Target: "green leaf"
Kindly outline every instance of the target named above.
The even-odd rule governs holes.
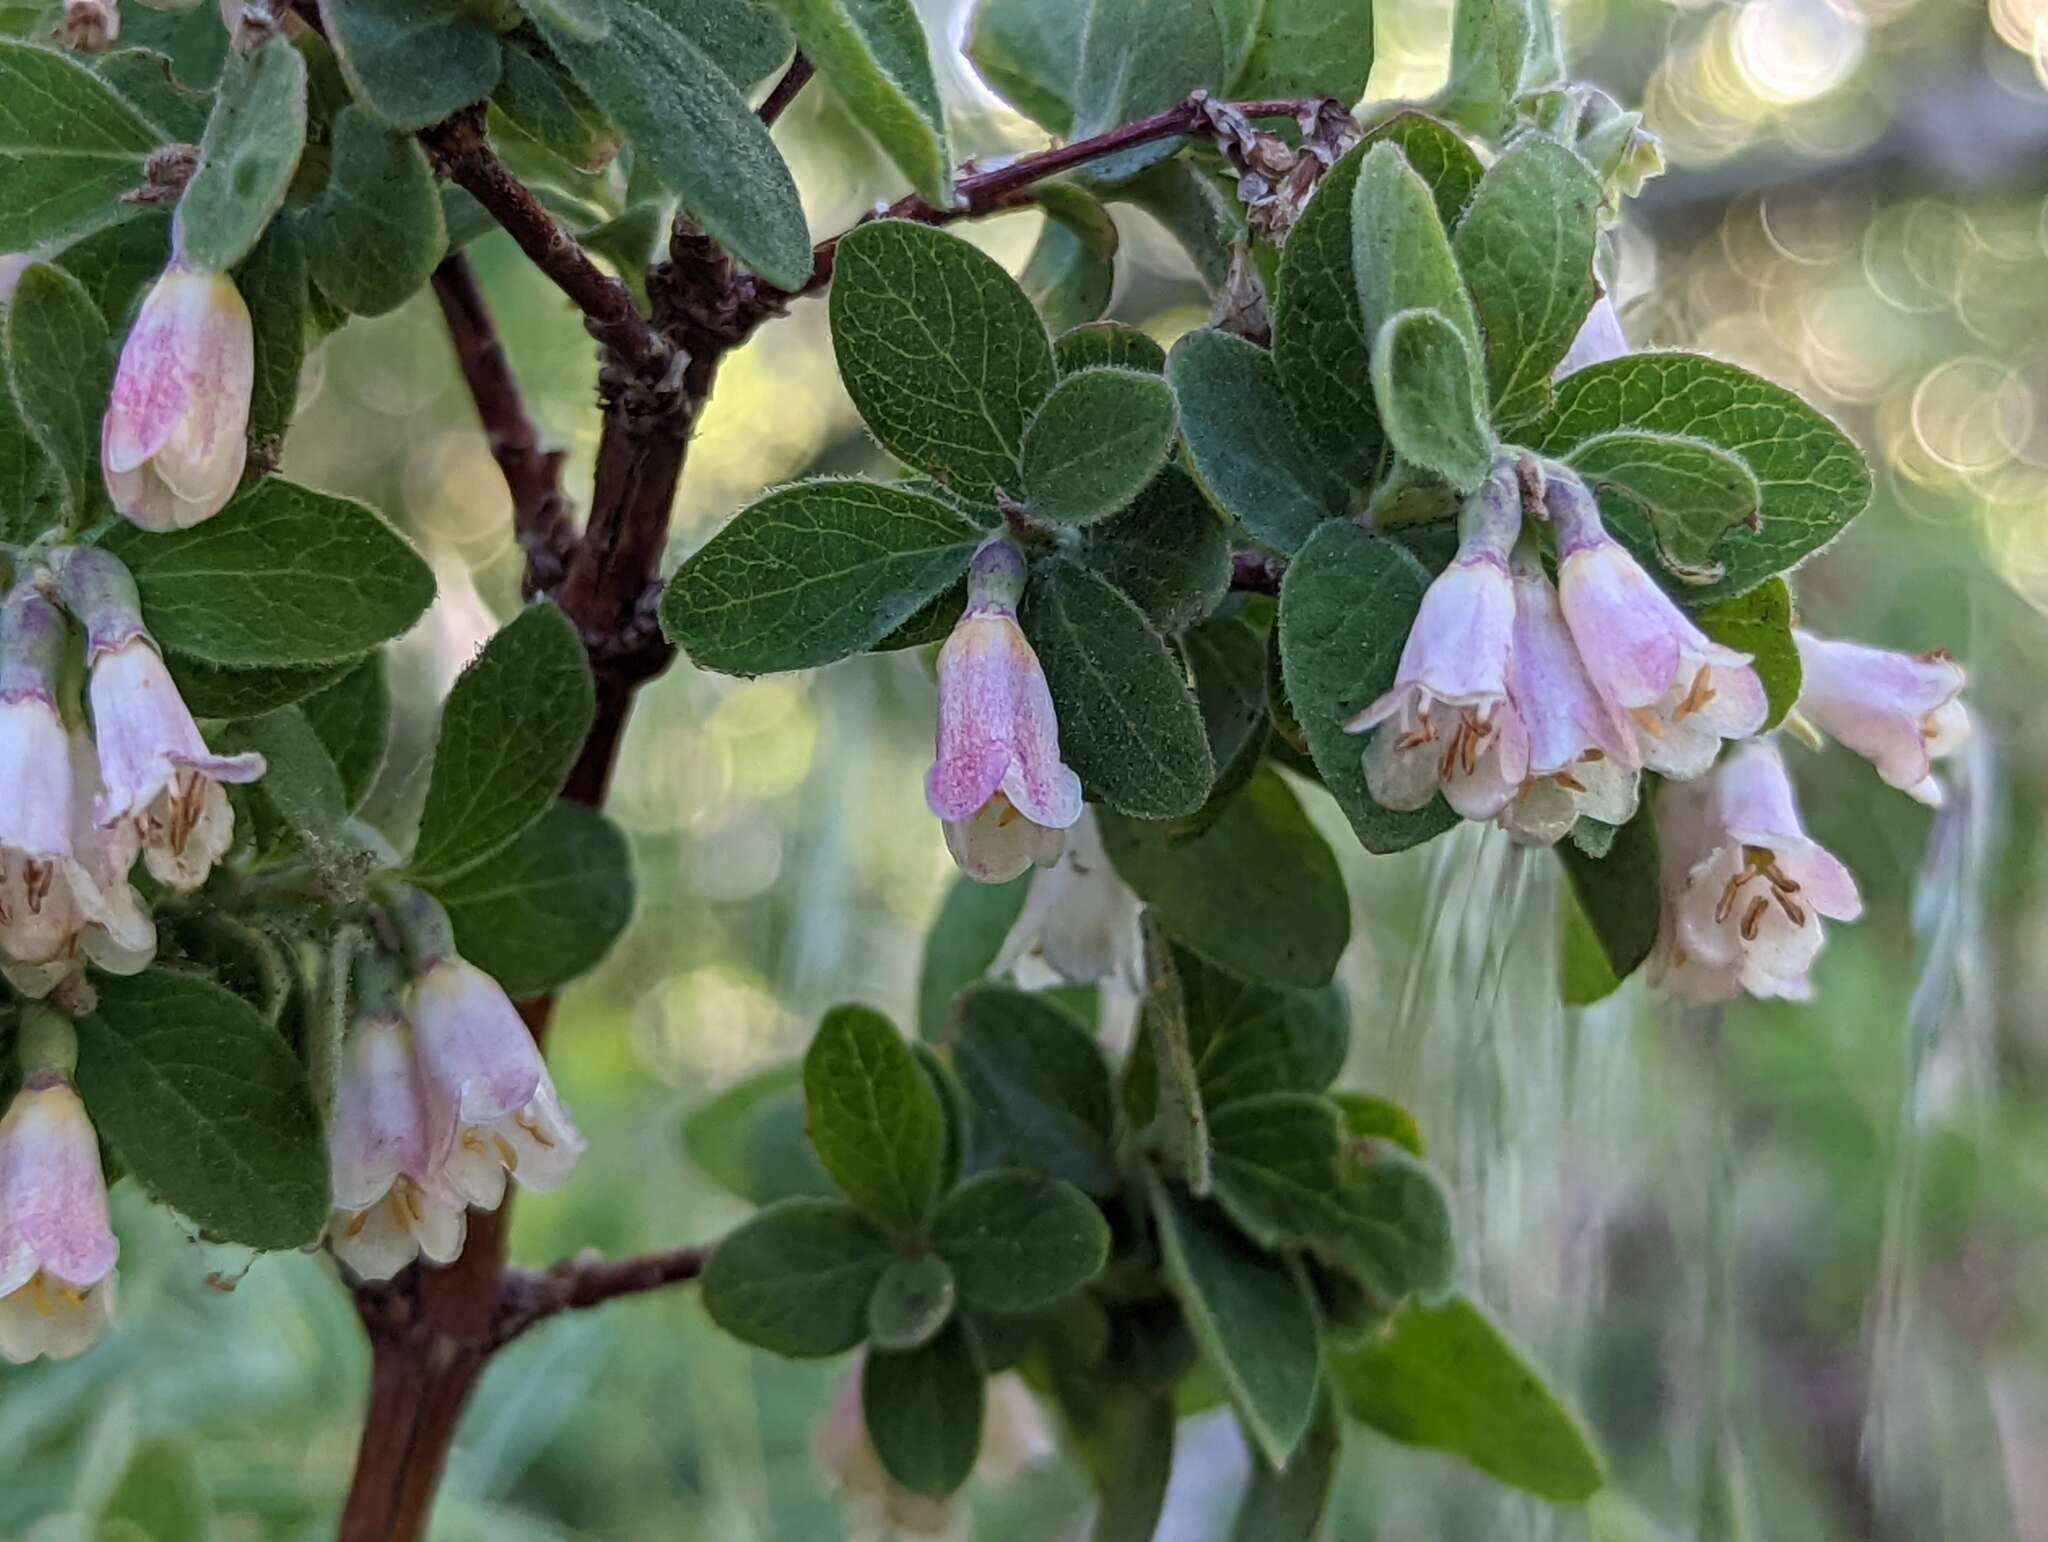
[[[609,163],[620,147],[622,136],[529,27],[502,37],[502,72],[491,98],[493,108],[511,120],[519,130],[581,172],[597,171]]]
[[[190,89],[179,83],[172,59],[155,48],[131,47],[91,58],[90,67],[136,110],[141,117],[163,131],[169,140],[197,145],[204,134],[212,100],[208,91]],[[132,25],[122,27],[123,37],[132,34]]]
[[[222,272],[238,264],[254,247],[283,202],[306,140],[307,80],[305,62],[299,51],[281,36],[247,54],[231,53],[199,151],[198,166],[180,198],[174,224],[174,243],[186,260],[201,268]]]
[[[1760,733],[1776,728],[1795,704],[1803,686],[1803,667],[1792,635],[1793,597],[1783,577],[1773,577],[1742,595],[1723,600],[1699,612],[1694,618],[1703,631],[1717,642],[1750,655],[1765,688],[1769,713]]]
[[[250,441],[278,455],[297,409],[309,322],[310,302],[305,251],[296,219],[275,219],[263,239],[234,275],[235,283],[250,311],[254,350],[254,374],[248,426]]]
[[[1021,452],[1022,490],[1034,515],[1064,525],[1087,524],[1105,518],[1130,504],[1164,465],[1173,443],[1177,422],[1174,393],[1158,375],[1117,369],[1091,369],[1068,375],[1056,385],[1026,429]]]
[[[751,0],[652,0],[672,25],[683,31],[727,78],[746,89],[787,64],[796,45],[792,32],[773,8]],[[559,9],[576,5],[576,0],[553,0]],[[587,23],[589,9],[583,6],[582,14]]]
[[[942,105],[931,64],[925,33],[912,0],[773,0],[792,24],[804,53],[923,197],[942,209],[953,203],[952,164]]]
[[[1311,988],[1328,983],[1350,938],[1349,902],[1335,855],[1308,820],[1295,793],[1275,771],[1262,770],[1211,824],[1189,835],[1170,822],[1130,820],[1105,811],[1100,818],[1104,842],[1116,870],[1177,939],[1236,973],[1285,985]]]
[[[1399,1442],[1449,1451],[1502,1482],[1558,1503],[1582,1503],[1605,1484],[1600,1460],[1575,1418],[1478,1305],[1460,1295],[1434,1307],[1415,1302],[1402,1311],[1382,1335],[1332,1356],[1331,1373],[1347,1412]]]
[[[1366,1093],[1339,1092],[1330,1094],[1331,1101],[1338,1107],[1346,1132],[1355,1137],[1369,1137],[1389,1141],[1418,1159],[1427,1156],[1418,1121],[1410,1111],[1389,1099]]]
[[[1282,586],[1279,631],[1285,686],[1319,773],[1368,851],[1403,851],[1452,827],[1457,818],[1440,798],[1409,814],[1384,810],[1372,798],[1363,773],[1364,737],[1345,733],[1343,725],[1392,686],[1400,652],[1430,578],[1426,570],[1407,549],[1345,521],[1323,525],[1290,565]]]
[[[104,228],[64,247],[49,259],[79,280],[86,288],[111,329],[124,328],[130,310],[145,289],[158,278],[170,258],[170,213],[160,209]]]
[[[109,1531],[133,1527],[140,1542],[212,1542],[211,1505],[192,1445],[180,1436],[157,1435],[137,1443],[98,1513],[94,1542],[113,1542]]]
[[[114,372],[107,325],[83,285],[59,268],[38,261],[21,272],[13,297],[4,310],[6,374],[21,418],[64,481],[67,507],[78,517],[103,503],[99,458],[100,419],[106,409]]]
[[[1341,1450],[1341,1430],[1331,1398],[1326,1393],[1318,1402],[1315,1418],[1300,1449],[1283,1469],[1255,1455],[1252,1474],[1234,1520],[1229,1542],[1313,1542],[1334,1487]]]
[[[155,535],[124,523],[111,529],[101,542],[127,565],[137,581],[147,622],[160,645],[211,664],[235,667],[324,664],[350,660],[409,629],[434,597],[433,573],[408,543],[365,506],[270,476],[244,488],[219,514],[194,529]]]
[[[742,1341],[790,1358],[822,1358],[844,1353],[867,1336],[869,1299],[894,1256],[886,1236],[851,1207],[834,1199],[790,1198],[770,1205],[720,1241],[702,1275],[701,1292],[706,1310],[717,1325]]]
[[[942,1039],[951,1021],[957,993],[987,975],[1025,904],[1033,877],[1028,873],[1006,884],[984,884],[963,876],[957,877],[947,892],[936,920],[926,936],[918,986],[918,1029],[925,1040]]]
[[[1528,0],[1459,0],[1454,9],[1449,82],[1432,102],[1439,111],[1486,139],[1500,139],[1514,120],[1516,99],[1522,90],[1536,32],[1532,18],[1541,7]]]
[[[930,1253],[897,1257],[885,1270],[868,1302],[869,1337],[878,1350],[912,1350],[926,1343],[936,1335],[952,1315],[956,1294],[955,1278],[944,1259]]]
[[[1081,36],[1077,74],[1072,75],[1074,115],[1070,138],[1084,139],[1172,107],[1197,89],[1220,91],[1235,73],[1236,58],[1213,5],[1185,5],[1181,0],[1122,0],[1117,5],[1090,4]],[[1090,166],[1090,179],[1103,183],[1122,181],[1172,153],[1172,140],[1106,157]]]
[[[1560,940],[1560,984],[1562,1001],[1569,1006],[1587,1006],[1606,998],[1622,985],[1584,908],[1569,885],[1559,895]]]
[[[1328,96],[1348,106],[1363,98],[1373,59],[1373,8],[1370,0],[1265,0],[1252,48],[1231,93],[1236,100]]]
[[[1068,136],[1073,120],[1073,92],[1079,73],[1087,11],[1075,4],[1047,4],[1045,0],[977,0],[965,34],[965,52],[981,76],[1006,102],[1056,135]]]
[[[1537,453],[1563,458],[1596,436],[1624,429],[1699,439],[1743,460],[1755,475],[1761,494],[1759,527],[1727,533],[1713,550],[1724,570],[1718,581],[1688,593],[1687,602],[1696,605],[1744,591],[1794,565],[1831,542],[1870,501],[1870,471],[1856,447],[1830,420],[1784,389],[1732,365],[1681,352],[1633,354],[1576,371],[1559,382],[1553,410],[1516,436]],[[1643,560],[1653,560],[1655,543],[1636,503],[1609,497],[1601,507],[1612,528]]]
[[[1622,429],[1588,439],[1573,450],[1567,461],[1608,507],[1635,505],[1636,529],[1646,528],[1655,545],[1657,559],[1668,571],[1690,582],[1710,583],[1724,575],[1712,553],[1733,527],[1759,519],[1763,491],[1745,461],[1702,440]]]
[[[664,629],[699,667],[728,673],[751,674],[816,667],[876,645],[959,578],[986,531],[946,503],[901,486],[836,480],[804,483],[778,490],[747,508],[686,562],[669,583],[660,607]]]
[[[1020,621],[1042,664],[1060,722],[1062,755],[1090,791],[1118,811],[1144,818],[1167,818],[1200,808],[1215,777],[1198,707],[1176,662],[1136,604],[1102,579],[1067,559],[1054,557],[1037,563],[1020,612]]]
[[[1234,256],[1247,236],[1248,224],[1235,180],[1215,169],[1178,157],[1152,166],[1114,189],[1114,200],[1143,210],[1182,247],[1202,283],[1214,292],[1229,282]]]
[[[29,251],[66,244],[143,211],[120,200],[143,182],[143,160],[167,138],[86,66],[67,54],[11,39],[0,39],[0,251]]]
[[[1150,335],[1134,327],[1112,321],[1098,321],[1062,332],[1054,344],[1057,373],[1062,376],[1097,367],[1115,368],[1160,374],[1166,370],[1167,353]]]
[[[592,969],[604,958],[631,918],[636,894],[631,854],[625,835],[603,813],[560,801],[508,845],[453,878],[436,883],[433,890],[449,912],[461,954],[496,979],[515,1000],[555,990]]]
[[[384,763],[390,731],[391,698],[382,655],[375,652],[304,698],[302,710],[332,757],[341,777],[346,805],[351,811],[360,808]]]
[[[1145,1137],[1175,1167],[1190,1192],[1206,1198],[1211,1190],[1211,1152],[1206,1111],[1201,1097],[1189,1025],[1172,942],[1150,909],[1140,914],[1145,990],[1140,1002],[1139,1028],[1147,1048],[1156,1092],[1154,1113]]]
[[[236,725],[220,747],[234,751],[253,750],[264,757],[266,771],[254,790],[305,848],[316,854],[334,844],[349,813],[340,774],[319,735],[298,706],[288,706]]]
[[[497,632],[456,680],[445,705],[410,871],[416,881],[434,888],[500,850],[549,811],[577,757],[596,713],[595,691],[584,648],[574,628],[553,604],[533,603]]]
[[[314,1240],[324,1227],[330,1203],[327,1147],[305,1070],[277,1032],[244,1001],[203,978],[157,966],[135,977],[96,976],[97,1010],[76,1020],[80,1047],[77,1081],[95,1124],[124,1166],[157,1198],[179,1210],[210,1236],[259,1249],[296,1248]]]
[[[570,35],[543,6],[531,5],[528,12],[557,55],[634,146],[638,164],[684,201],[689,213],[745,267],[781,289],[798,290],[809,280],[812,264],[810,238],[793,179],[762,122],[735,85],[693,37],[671,22],[663,7],[637,0],[584,0],[608,24],[601,37]]]
[[[1167,372],[1179,404],[1181,429],[1193,464],[1209,493],[1256,539],[1282,553],[1296,552],[1322,521],[1346,513],[1350,495],[1339,475],[1305,435],[1288,404],[1273,355],[1243,339],[1215,329],[1201,329],[1187,334],[1173,349]]]
[[[1506,426],[1543,412],[1552,397],[1550,377],[1569,349],[1598,294],[1593,267],[1603,191],[1584,161],[1565,145],[1532,134],[1517,141],[1486,172],[1456,234],[1453,250],[1474,302],[1485,343],[1487,381],[1496,421]]]
[[[1259,1252],[1211,1207],[1198,1205],[1148,1174],[1148,1184],[1168,1282],[1203,1353],[1228,1388],[1257,1450],[1274,1466],[1285,1466],[1307,1431],[1314,1411],[1320,1367],[1320,1352],[1313,1305],[1298,1274],[1288,1264]]]
[[[1565,868],[1575,895],[1615,981],[1626,979],[1648,956],[1656,942],[1661,912],[1660,858],[1652,788],[1645,787],[1637,814],[1618,830],[1607,856],[1595,860],[1569,840],[1554,847]],[[1583,963],[1575,970],[1567,968],[1568,990],[1574,976],[1589,983],[1596,979]]]
[[[1377,142],[1366,151],[1351,197],[1352,261],[1364,330],[1376,340],[1386,322],[1407,310],[1436,310],[1472,350],[1475,370],[1482,338],[1442,220],[1434,190],[1409,164],[1399,147],[1391,142]]]
[[[1256,773],[1269,739],[1270,719],[1267,704],[1267,662],[1265,641],[1255,629],[1237,616],[1211,620],[1189,629],[1180,642],[1194,680],[1197,697],[1218,774],[1208,805],[1194,820],[1206,824],[1212,821]]]
[[[799,1063],[790,1063],[760,1073],[726,1089],[685,1117],[682,1140],[690,1159],[712,1179],[736,1195],[760,1206],[789,1198],[836,1198],[836,1191],[804,1133],[805,1116]]]
[[[1095,1042],[1069,1015],[1037,996],[1004,987],[977,985],[961,996],[952,1048],[954,1064],[973,1103],[978,1126],[994,1136],[1017,1162],[1043,1170],[1093,1194],[1111,1193],[1119,1182],[1112,1145],[1114,1111],[1107,1067]]]
[[[947,1261],[964,1300],[999,1313],[1035,1312],[1072,1293],[1100,1272],[1108,1256],[1111,1232],[1096,1206],[1074,1186],[1054,1178],[1017,1169],[1001,1169],[970,1180],[947,1198],[932,1218],[929,1244]]]
[[[1210,614],[1226,596],[1231,572],[1231,545],[1228,530],[1193,479],[1176,465],[1167,464],[1122,512],[1087,528],[1069,555],[1131,599],[1160,633],[1180,632]]]
[[[328,298],[357,316],[378,316],[395,308],[425,285],[447,249],[447,231],[432,169],[416,137],[387,130],[366,112],[354,107],[342,111],[334,126],[329,180],[317,204],[306,214],[306,251],[313,279]]]
[[[1466,339],[1443,314],[1432,308],[1397,311],[1381,326],[1373,347],[1372,377],[1384,429],[1395,450],[1408,461],[1441,476],[1459,491],[1471,491],[1485,481],[1493,463],[1495,444],[1477,388],[1476,360]]]
[[[1021,490],[1020,458],[1027,426],[1055,384],[1051,341],[1029,297],[992,258],[945,232],[904,221],[880,221],[853,230],[839,244],[828,308],[840,377],[871,432],[892,455],[971,498],[992,504],[999,490]]]
[[[849,1005],[834,1008],[825,1017],[803,1063],[808,1135],[826,1171],[856,1207],[899,1232],[915,1231],[939,1196],[945,1135],[944,1117],[935,1091],[904,1040],[887,1018],[867,1008]]]
[[[1348,1009],[1340,986],[1316,991],[1284,990],[1244,979],[1202,961],[1197,955],[1177,950],[1176,959],[1204,1103],[1211,1109],[1274,1092],[1318,1093],[1327,1089],[1340,1072],[1349,1046]]]
[[[971,1471],[980,1448],[985,1399],[984,1372],[971,1334],[956,1317],[931,1342],[911,1351],[893,1352],[877,1348],[861,1368],[863,1418],[882,1464],[897,1481],[915,1493],[941,1498],[961,1486]]]
[[[1038,308],[1048,327],[1058,334],[1096,321],[1109,308],[1114,286],[1114,260],[1121,241],[1117,227],[1108,212],[1089,191],[1073,181],[1044,182],[1031,191],[1031,202],[1044,211],[1046,221],[1019,278],[1020,286]]]
[[[298,702],[342,679],[351,663],[273,668],[230,668],[208,664],[173,652],[165,656],[171,675],[189,709],[198,718],[238,719],[258,716]]]
[[[436,124],[465,107],[487,98],[500,80],[501,51],[497,37],[457,0],[320,0],[322,22],[356,102],[393,130],[411,132]]]
[[[1090,1465],[1097,1469],[1098,1509],[1089,1542],[1148,1542],[1156,1533],[1172,1469],[1177,1414],[1172,1398],[1163,1395],[1129,1396],[1112,1399],[1106,1409],[1100,1399],[1090,1400],[1099,1425],[1094,1442],[1101,1455]],[[1073,1413],[1065,1410],[1070,1426],[1075,1422]]]

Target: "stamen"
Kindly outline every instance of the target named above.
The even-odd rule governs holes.
[[[418,1190],[408,1181],[402,1181],[395,1186],[395,1191],[403,1193],[405,1208],[409,1212],[412,1222],[416,1224],[424,1220],[425,1216],[424,1208]]]
[[[1681,721],[1702,709],[1714,699],[1716,694],[1711,687],[1710,666],[1702,666],[1696,674],[1687,695],[1672,715],[1674,722]]]
[[[1581,763],[1592,763],[1604,761],[1607,757],[1604,751],[1597,747],[1591,747],[1584,751],[1579,758]]]
[[[23,879],[24,891],[30,914],[40,915],[43,903],[48,896],[54,881],[57,866],[53,862],[31,859],[24,863]]]
[[[1740,924],[1740,934],[1745,942],[1754,941],[1759,932],[1762,920],[1767,915],[1769,908],[1769,900],[1764,896],[1759,895],[1753,899]]]
[[[527,1112],[521,1111],[514,1119],[515,1124],[544,1149],[553,1150],[558,1143]]]
[[[517,1150],[502,1136],[493,1136],[501,1160],[507,1171],[517,1175],[519,1158]]]
[[[1646,707],[1629,708],[1629,716],[1643,732],[1653,739],[1661,740],[1664,736],[1664,725],[1662,720],[1654,710]]]
[[[1803,908],[1790,899],[1783,890],[1774,891],[1774,896],[1780,907],[1796,927],[1803,927],[1808,916]]]
[[[474,1127],[469,1127],[464,1129],[459,1142],[467,1152],[477,1155],[484,1155],[485,1147],[481,1131]]]
[[[1717,924],[1725,923],[1733,912],[1743,885],[1750,874],[1743,872],[1728,880],[1715,911],[1715,920]]]
[[[1587,790],[1585,786],[1569,773],[1563,771],[1554,774],[1552,779],[1557,785],[1575,793],[1584,794]]]
[[[369,1222],[371,1211],[366,1209],[354,1215],[344,1230],[345,1236],[352,1239],[360,1235]]]
[[[32,1306],[39,1316],[48,1317],[54,1315],[55,1308],[49,1297],[46,1276],[39,1271],[31,1280],[27,1288]]]

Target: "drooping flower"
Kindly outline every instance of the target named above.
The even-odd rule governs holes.
[[[1755,996],[1810,1000],[1809,970],[1823,943],[1822,918],[1849,922],[1861,915],[1861,900],[1853,877],[1841,862],[1806,835],[1799,821],[1792,786],[1775,743],[1760,739],[1737,747],[1708,778],[1693,784],[1668,784],[1659,797],[1658,810],[1664,869],[1664,915],[1650,978],[1686,1000],[1720,1002],[1745,991]]]
[[[247,426],[254,380],[253,330],[248,308],[229,276],[190,268],[174,259],[147,296],[125,341],[102,430],[102,464],[108,495],[118,510],[143,529],[163,531],[192,527],[217,513],[235,492],[245,466]]]
[[[466,1206],[438,1182],[433,1161],[434,1139],[411,1032],[390,996],[362,1016],[346,1045],[328,1132],[334,1207],[326,1238],[333,1253],[361,1279],[388,1280],[420,1255],[435,1263],[448,1263],[460,1254],[466,1233]]]
[[[1624,548],[1605,532],[1592,494],[1570,473],[1553,469],[1546,482],[1545,501],[1556,530],[1559,555],[1559,590],[1564,617],[1595,687],[1632,720],[1643,766],[1679,780],[1699,775],[1712,764],[1723,740],[1745,738],[1760,731],[1768,712],[1766,693],[1748,655],[1715,643],[1694,625]]]
[[[1058,860],[1067,830],[1079,819],[1083,805],[1080,780],[1060,759],[1058,721],[1042,668],[1015,615],[1027,571],[1016,548],[997,538],[976,552],[968,573],[968,603],[938,658],[938,719],[935,760],[924,782],[928,806],[943,821],[947,845],[964,873],[983,882],[1007,882],[1035,864],[1045,867]]]
[[[1022,910],[998,953],[994,968],[1004,972],[1031,955],[1042,959],[1061,979],[1073,983],[1116,982],[1131,990],[1142,989],[1142,942],[1139,925],[1140,900],[1110,864],[1094,813],[1087,809],[1066,834],[1065,849],[1054,864],[1033,875]]]
[[[65,46],[86,53],[103,52],[112,46],[120,31],[119,11],[113,0],[65,0],[62,18],[52,35]]]
[[[1467,819],[1486,820],[1498,816],[1524,780],[1527,764],[1527,739],[1508,692],[1514,625],[1514,593],[1507,564],[1521,525],[1520,492],[1513,463],[1504,461],[1461,511],[1457,555],[1427,589],[1404,646],[1393,687],[1344,726],[1351,733],[1374,732],[1363,759],[1371,795],[1383,806],[1395,810],[1421,809],[1440,789],[1453,808]]]
[[[0,1357],[19,1364],[41,1357],[65,1359],[89,1349],[103,1334],[113,1318],[118,1244],[110,1229],[105,1181],[94,1127],[71,1081],[76,1049],[69,1022],[44,1009],[29,1016],[21,1033],[24,1082],[0,1123]]]
[[[1581,814],[1617,826],[1634,816],[1640,763],[1630,725],[1594,687],[1563,618],[1559,599],[1531,542],[1517,546],[1511,563],[1515,609],[1508,695],[1528,741],[1526,777],[1499,821],[1517,843],[1549,846],[1565,835]]]
[[[264,774],[264,759],[258,754],[216,755],[208,748],[143,623],[133,579],[115,557],[96,548],[71,548],[61,554],[59,578],[64,604],[86,629],[94,739],[103,786],[95,816],[102,827],[132,820],[139,831],[148,868],[159,881],[184,892],[199,887],[232,840],[234,818],[223,784],[252,782]]]
[[[92,820],[92,799],[99,784],[89,739],[65,728],[54,695],[67,641],[63,617],[32,584],[24,582],[0,606],[0,783],[10,794],[0,800],[0,970],[21,994],[39,998],[77,968],[81,953],[115,973],[135,973],[154,953],[154,927],[127,879],[140,843],[128,832],[99,832]]]
[[[1944,651],[1916,657],[1838,640],[1825,639],[1794,630],[1804,678],[1797,711],[1816,728],[1872,762],[1885,782],[1930,806],[1940,806],[1944,789],[1932,773],[1933,762],[1954,753],[1968,741],[1971,723],[1960,698],[1965,682],[1964,670]]]

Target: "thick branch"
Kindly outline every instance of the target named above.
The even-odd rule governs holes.
[[[874,216],[937,225],[984,216],[1028,201],[1022,195],[1034,184],[1132,148],[1209,130],[1219,112],[1233,112],[1247,119],[1297,118],[1316,112],[1324,105],[1321,98],[1260,100],[1226,105],[1214,103],[1206,93],[1198,92],[1170,109],[1092,137],[1024,156],[1005,164],[961,177],[955,183],[955,205],[944,209],[914,194],[899,200]],[[830,284],[839,236],[816,248],[812,277],[799,293],[811,294]]]
[[[558,224],[534,194],[513,175],[490,147],[483,112],[474,108],[421,132],[419,138],[446,175],[471,194],[513,238],[529,259],[584,312],[593,336],[640,372],[659,373],[671,355],[669,347],[637,309],[625,284],[601,271],[570,234]]]
[[[712,1250],[707,1247],[688,1247],[621,1260],[569,1260],[545,1272],[519,1271],[507,1273],[501,1286],[499,1315],[493,1336],[495,1345],[502,1345],[561,1312],[595,1307],[620,1297],[644,1293],[695,1280],[702,1272]]]
[[[433,289],[441,307],[460,368],[478,414],[490,451],[500,468],[512,499],[514,532],[540,589],[553,587],[572,536],[559,483],[564,451],[543,451],[489,309],[467,256],[455,251],[434,271]]]

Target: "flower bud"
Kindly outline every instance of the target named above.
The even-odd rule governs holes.
[[[1631,719],[1643,766],[1679,780],[1699,775],[1711,765],[1724,739],[1744,738],[1759,732],[1768,713],[1766,693],[1748,655],[1716,644],[1693,624],[1624,548],[1605,532],[1593,496],[1575,476],[1556,470],[1547,479],[1545,501],[1558,535],[1560,597],[1565,620],[1595,687]]]
[[[198,888],[232,840],[233,816],[222,784],[253,782],[264,773],[260,754],[217,755],[209,750],[142,621],[132,579],[116,558],[95,548],[72,548],[60,554],[59,579],[65,606],[86,627],[94,735],[102,787],[95,814],[102,827],[132,821],[140,834],[149,870],[159,881],[182,892]]]
[[[1523,781],[1527,760],[1526,736],[1508,695],[1515,601],[1507,564],[1521,527],[1520,490],[1513,462],[1504,460],[1460,513],[1460,546],[1451,564],[1429,585],[1404,646],[1393,688],[1344,725],[1349,733],[1376,730],[1363,758],[1371,795],[1385,808],[1405,811],[1422,808],[1440,789],[1462,817],[1488,820],[1498,815]]]
[[[1499,821],[1517,843],[1548,846],[1566,834],[1581,814],[1611,824],[1625,823],[1635,813],[1639,765],[1630,724],[1594,688],[1563,618],[1559,599],[1532,544],[1523,542],[1512,559],[1515,612],[1509,695],[1528,740],[1526,779]]]
[[[1941,783],[1932,775],[1932,763],[1960,749],[1968,740],[1971,722],[1960,699],[1965,673],[1944,651],[1915,657],[1838,640],[1829,640],[1794,630],[1804,678],[1797,711],[1815,727],[1872,762],[1885,782],[1934,807],[1944,801]]]
[[[968,604],[939,656],[936,754],[925,783],[928,806],[944,823],[947,845],[966,874],[984,882],[1006,882],[1032,865],[1055,862],[1064,844],[1064,831],[1079,819],[1083,806],[1080,780],[1060,759],[1058,721],[1043,671],[1014,614],[1027,573],[1021,555],[1000,537],[981,547],[970,566]]]
[[[63,46],[85,53],[98,53],[109,49],[118,37],[120,28],[119,12],[113,0],[65,0],[62,19],[52,34]]]
[[[1723,1001],[1745,991],[1755,996],[1810,1000],[1809,970],[1823,943],[1822,918],[1849,921],[1861,915],[1861,900],[1853,877],[1838,859],[1807,837],[1799,821],[1792,786],[1775,743],[1760,739],[1736,748],[1711,775],[1696,784],[1667,784],[1658,801],[1664,889],[1663,921],[1651,966],[1651,980],[1687,1000]]]
[[[235,491],[245,468],[247,427],[254,379],[253,331],[249,311],[230,277],[187,267],[174,259],[147,296],[124,344],[102,432],[102,466],[108,493],[116,508],[144,530],[163,531],[191,527],[218,513]]]
[[[106,1188],[96,1133],[60,1059],[37,1064],[24,1056],[25,1081],[0,1123],[0,1356],[18,1364],[43,1356],[58,1360],[79,1354],[99,1340],[113,1316],[118,1245],[109,1225]],[[70,1039],[68,1023],[62,1025],[62,1039]]]

